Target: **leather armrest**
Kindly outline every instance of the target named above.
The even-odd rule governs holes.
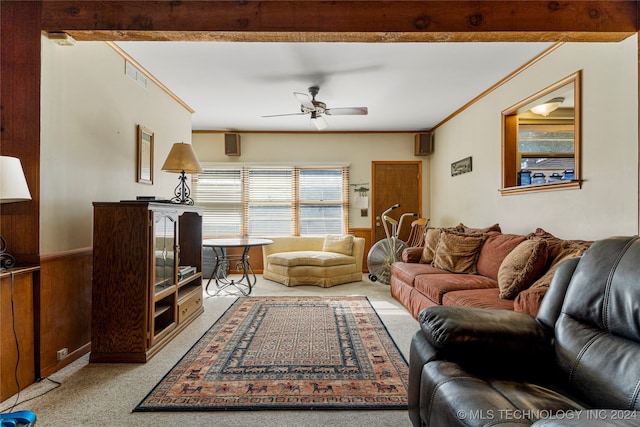
[[[525,372],[539,372],[538,368],[543,370],[552,366],[552,355],[551,332],[528,314],[503,310],[495,310],[450,306],[434,306],[422,311],[419,318],[422,333],[427,341],[441,354],[443,359],[454,361],[468,369],[484,372],[518,374]]]

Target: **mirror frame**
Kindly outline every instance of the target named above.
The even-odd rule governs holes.
[[[582,72],[579,70],[546,88],[532,95],[512,106],[502,111],[502,157],[501,161],[502,175],[502,186],[499,191],[505,195],[544,191],[581,188],[582,182],[581,165],[581,88]],[[518,168],[516,163],[518,150],[518,130],[519,122],[518,115],[524,112],[523,108],[541,99],[571,83],[574,85],[574,143],[575,179],[571,180],[551,183],[517,186],[517,178]]]

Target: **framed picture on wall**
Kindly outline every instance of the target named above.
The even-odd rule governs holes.
[[[468,157],[461,160],[455,162],[451,164],[451,176],[456,176],[462,174],[467,173],[472,171],[472,157]]]
[[[138,125],[138,141],[137,182],[152,185],[153,183],[153,171],[154,149],[154,133],[148,129],[141,125]]]

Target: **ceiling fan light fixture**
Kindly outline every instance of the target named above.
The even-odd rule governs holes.
[[[541,115],[546,117],[552,112],[559,108],[559,106],[566,100],[562,97],[556,97],[542,104],[536,106],[530,109],[531,112],[535,114]]]
[[[319,130],[323,130],[329,127],[323,116],[324,114],[329,115],[368,115],[368,107],[358,107],[336,108],[329,109],[324,102],[316,100],[315,97],[319,91],[319,87],[313,86],[308,89],[311,96],[304,93],[298,92],[292,92],[300,103],[300,113],[269,115],[262,117],[274,117],[292,115],[304,115],[309,114],[312,124]]]
[[[328,125],[322,116],[317,113],[317,112],[313,111],[310,118],[312,123],[316,128],[318,130],[322,130],[327,129]]]

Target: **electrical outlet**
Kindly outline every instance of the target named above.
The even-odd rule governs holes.
[[[68,353],[68,348],[63,348],[57,351],[57,361],[60,361],[67,357]]]

